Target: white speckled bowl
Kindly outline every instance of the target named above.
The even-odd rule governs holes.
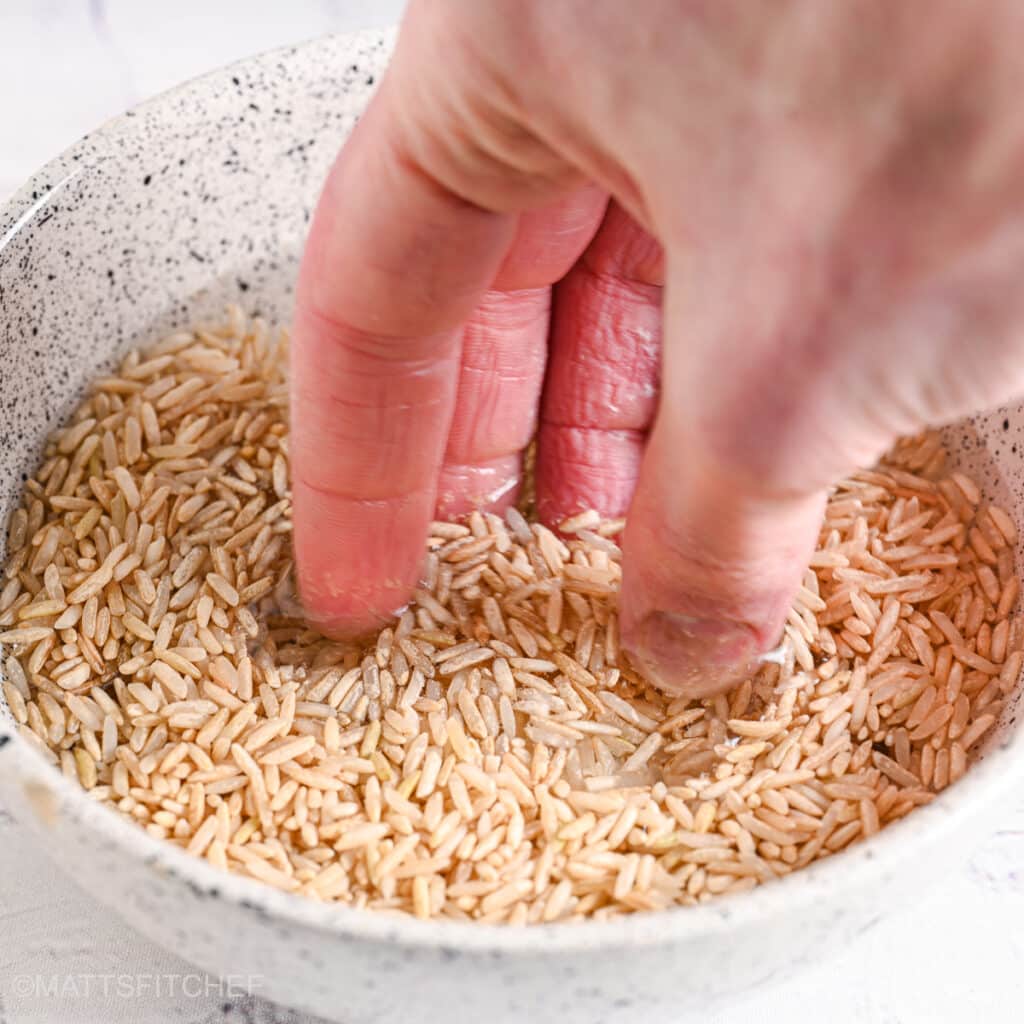
[[[34,824],[55,860],[141,932],[214,973],[258,976],[261,995],[348,1024],[444,1019],[454,1024],[522,1020],[585,1023],[673,1019],[793,970],[852,939],[899,905],[917,898],[970,848],[1024,774],[1024,732],[1010,709],[983,762],[933,803],[873,839],[782,881],[701,907],[589,925],[523,929],[423,922],[307,902],[222,872],[146,835],[60,777],[15,733],[7,710],[0,704],[0,801]],[[0,523],[5,521],[47,435],[73,407],[86,381],[133,345],[195,318],[218,313],[228,299],[278,320],[289,317],[290,289],[309,213],[328,162],[361,110],[387,58],[389,39],[376,33],[319,41],[240,63],[174,90],[105,125],[35,176],[0,213]],[[967,467],[1020,518],[1024,505],[1018,443],[1024,441],[1024,411],[1017,406],[951,429],[949,437]]]

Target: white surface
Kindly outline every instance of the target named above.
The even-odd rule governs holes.
[[[33,170],[97,124],[148,95],[215,66],[252,53],[326,32],[388,23],[403,6],[399,0],[177,0],[0,0],[0,198],[7,196]],[[835,1024],[920,1024],[971,1019],[985,1022],[1015,1019],[1024,999],[1024,794],[966,869],[945,881],[916,912],[876,926],[846,953],[731,1008],[705,1015],[704,1024],[775,1022],[806,1024],[826,1019]],[[0,1024],[309,1024],[309,1020],[237,993],[248,981],[258,993],[261,979],[211,979],[129,931],[50,867],[20,827],[0,810]]]
[[[141,100],[216,67],[253,54],[323,34],[392,24],[403,9],[405,0],[0,0],[0,200],[7,197],[28,175],[86,133]]]
[[[769,987],[731,1007],[701,1015],[701,1024],[930,1024],[970,1020],[985,1024],[1018,1019],[1024,999],[1024,928],[1024,802],[963,870],[940,885],[924,906],[869,930],[854,947],[781,985]],[[49,866],[18,825],[0,811],[0,1024],[317,1024],[312,1018],[281,1010],[257,998],[239,995],[246,978],[208,979],[195,968],[131,932]],[[188,996],[158,996],[156,988],[188,991]],[[258,994],[262,979],[250,980]]]

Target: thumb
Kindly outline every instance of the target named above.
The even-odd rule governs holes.
[[[660,419],[647,448],[624,539],[625,572],[621,596],[622,643],[637,668],[663,689],[693,697],[706,697],[727,689],[756,670],[758,656],[777,644],[790,604],[816,543],[826,497],[825,492],[777,496],[761,493],[753,481],[727,469],[697,443],[676,438]]]
[[[886,445],[885,431],[836,412],[835,394],[842,375],[801,354],[784,355],[776,341],[806,315],[786,294],[791,285],[773,261],[763,260],[761,271],[743,265],[743,255],[721,245],[709,255],[721,264],[715,274],[681,273],[671,251],[665,299],[661,400],[643,459],[623,541],[624,563],[620,616],[622,643],[637,669],[665,689],[697,698],[719,693],[755,671],[759,656],[777,644],[789,609],[815,547],[830,483],[855,465],[872,463]],[[816,291],[805,273],[800,282],[805,297]]]

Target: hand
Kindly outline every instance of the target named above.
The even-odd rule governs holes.
[[[611,516],[629,510],[621,607],[622,643],[658,683],[696,696],[725,688],[774,642],[815,540],[828,484],[854,467],[873,462],[896,437],[1024,392],[1024,221],[1024,121],[1018,114],[1024,67],[1018,55],[1024,7],[1013,1],[793,0],[648,0],[639,8],[612,1],[414,0],[379,92],[331,171],[314,220],[300,278],[294,333],[292,415],[296,549],[301,592],[311,619],[335,634],[371,629],[407,600],[416,579],[428,520],[480,505],[498,510],[516,498],[523,448],[537,430],[539,511],[549,522],[590,505]]]

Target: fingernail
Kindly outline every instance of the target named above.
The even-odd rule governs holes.
[[[623,638],[623,645],[634,667],[660,688],[672,693],[699,698],[711,696],[729,689],[754,673],[757,668],[757,647],[753,630],[739,624],[655,611],[647,616]]]

